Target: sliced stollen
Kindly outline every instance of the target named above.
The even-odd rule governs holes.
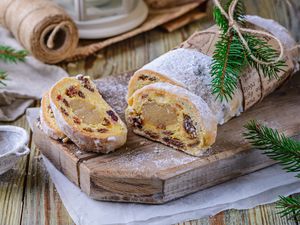
[[[96,87],[89,77],[81,75],[79,75],[75,78],[64,78],[55,84],[50,91],[50,103],[56,120],[59,127],[79,148],[86,151],[106,153],[110,152],[122,146],[126,142],[127,136],[127,130],[126,126],[114,110],[107,104],[98,91]]]
[[[136,91],[128,100],[128,107],[126,110],[126,118],[127,122],[132,128],[135,133],[146,137],[155,141],[158,141],[172,147],[183,151],[189,154],[197,156],[203,155],[206,151],[215,141],[217,129],[217,122],[214,115],[205,101],[200,97],[181,87],[166,83],[160,82],[148,85]]]
[[[283,83],[294,72],[298,70],[297,58],[300,53],[294,50],[297,45],[287,30],[275,21],[266,19],[256,16],[246,16],[245,18],[250,26],[254,26],[255,29],[268,31],[279,39],[282,43],[284,47],[284,59],[287,65],[284,71],[278,74],[279,79],[262,76],[253,68],[247,68],[241,75],[240,82],[231,100],[227,102],[225,101],[221,102],[212,94],[211,85],[212,80],[210,72],[210,68],[212,63],[212,55],[215,49],[214,45],[218,39],[219,35],[219,31],[215,26],[203,31],[196,32],[176,49],[170,51],[155,59],[138,70],[132,77],[128,86],[128,98],[137,90],[152,83],[161,82],[167,82],[187,89],[202,98],[209,106],[216,116],[219,124],[223,124],[233,117],[238,115],[260,101]],[[271,39],[268,43],[275,48],[279,48]]]
[[[42,98],[41,102],[40,115],[40,122],[42,130],[50,137],[57,140],[57,139],[61,139],[61,140],[66,138],[66,136],[61,130],[58,126],[54,117],[54,115],[50,105],[49,92],[47,92]]]
[[[146,85],[157,82],[165,82],[186,88],[193,93],[201,97],[209,106],[213,112],[215,112],[218,123],[223,124],[231,118],[242,113],[242,102],[243,100],[241,91],[238,87],[233,97],[229,102],[216,100],[215,96],[211,94],[211,82],[212,80],[210,72],[210,66],[212,61],[211,57],[207,56],[196,50],[180,48],[168,52],[157,58],[144,66],[133,75],[129,82],[127,99],[137,90]]]

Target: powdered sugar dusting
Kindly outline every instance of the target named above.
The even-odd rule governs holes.
[[[179,48],[168,52],[165,54],[159,57],[143,67],[140,71],[147,70],[154,71],[172,80],[186,88],[190,91],[203,99],[209,106],[216,116],[220,124],[222,124],[234,116],[238,115],[242,110],[242,93],[238,88],[231,101],[227,102],[225,101],[221,102],[212,94],[211,85],[212,78],[210,74],[210,68],[212,61],[211,57],[207,56],[196,50]]]
[[[260,27],[268,31],[277,37],[287,49],[294,47],[296,44],[295,40],[292,38],[289,32],[286,28],[282,26],[277,22],[273,20],[269,19],[262,18],[258,16],[247,15],[245,18],[248,22],[255,24]]]
[[[107,164],[108,167],[111,163],[115,166],[111,167],[110,166],[110,170],[115,170],[120,172],[125,170],[128,174],[129,177],[132,172],[136,176],[140,175],[155,176],[159,172],[165,169],[168,169],[180,166],[200,159],[198,157],[194,157],[177,151],[164,146],[160,144],[151,144],[150,146],[146,146],[148,150],[137,150],[131,151],[124,153],[114,160],[114,161]]]
[[[110,106],[118,113],[122,120],[124,120],[125,119],[124,112],[127,105],[126,101],[127,87],[128,82],[132,73],[128,73],[128,74],[121,75],[114,79],[108,78],[104,78],[100,80],[96,80],[95,83],[100,93]]]
[[[289,50],[295,47],[297,43],[296,42],[293,38],[288,30],[277,22],[273,20],[269,19],[262,18],[258,16],[247,15],[245,18],[248,22],[252,23],[268,31],[278,38],[282,43],[285,48]],[[297,57],[293,59],[294,63],[295,66],[294,71],[295,72],[299,70],[298,55]]]

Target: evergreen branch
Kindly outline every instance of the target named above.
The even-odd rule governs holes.
[[[268,42],[264,40],[253,35],[247,34],[245,34],[244,37],[247,42],[250,49],[253,55],[261,61],[270,62],[277,58],[278,54],[278,52],[274,49],[272,47]],[[247,51],[247,59],[250,66],[255,68],[258,72],[259,73],[264,75],[264,76],[270,78],[268,79],[274,78],[278,79],[278,73],[286,71],[283,68],[287,66],[285,62],[286,61],[281,60],[274,64],[269,65],[259,64],[256,62],[251,58],[249,53]]]
[[[212,93],[216,95],[222,102],[225,97],[227,101],[232,98],[234,92],[237,87],[239,76],[243,68],[245,67],[246,63],[245,55],[239,53],[243,51],[243,47],[240,42],[238,36],[232,32],[229,37],[225,34],[221,36],[219,41],[216,44],[216,48],[213,55],[213,61],[211,69],[212,81]]]
[[[22,62],[24,61],[27,54],[27,51],[23,50],[16,50],[8,46],[0,45],[0,59],[4,61],[5,62],[9,62],[13,63]]]
[[[228,24],[228,22],[225,16],[222,14],[220,9],[216,7],[214,7],[213,14],[214,19],[216,23],[223,32],[224,33],[226,33],[229,27]]]
[[[248,130],[244,133],[244,137],[249,140],[250,143],[256,148],[263,150],[265,154],[269,156],[270,158],[279,162],[287,172],[294,172],[298,173],[296,177],[300,178],[300,142],[298,142],[285,136],[284,134],[279,134],[278,131],[272,129],[267,127],[260,124],[255,121],[251,121],[244,127]]]
[[[228,31],[229,25],[228,27],[228,22],[226,18],[221,12],[219,8],[215,7],[214,6],[213,15],[214,19],[217,25],[220,27],[224,34]],[[243,1],[238,1],[233,15],[236,22],[237,21],[240,25],[244,24],[245,6]],[[233,0],[229,0],[225,5],[223,10],[228,11],[230,5]]]
[[[229,24],[228,26],[228,21],[224,15],[221,12],[219,8],[215,7],[213,13],[216,23],[220,28],[222,32],[220,38],[217,42],[215,46],[215,50],[213,56],[213,60],[211,69],[212,83],[212,92],[218,98],[222,101],[224,100],[229,101],[232,97],[237,87],[239,76],[242,70],[246,65],[245,54],[241,54],[241,52],[244,52],[244,48],[241,43],[237,34],[233,31],[228,32]],[[235,9],[234,16],[235,20],[242,25],[244,22],[245,7],[243,1],[238,1]],[[228,11],[230,5],[233,0],[229,0],[224,6],[224,10]]]
[[[244,20],[244,16],[246,13],[246,8],[244,2],[244,0],[241,0],[237,2],[234,13],[233,12],[233,17],[235,21],[241,25],[243,25],[245,21]],[[233,0],[229,0],[225,5],[224,9],[227,13],[228,12],[230,5],[231,4]]]
[[[279,162],[287,172],[297,172],[296,177],[300,178],[300,142],[298,142],[285,136],[284,134],[281,134],[277,131],[267,127],[260,124],[255,121],[251,121],[244,126],[247,130],[244,134],[245,138],[256,148],[263,150],[265,154],[269,156],[270,158]],[[282,216],[289,216],[298,219],[300,218],[300,198],[288,197],[280,196],[280,200],[278,202],[276,207],[280,210],[279,214]]]
[[[282,216],[287,216],[294,217],[299,220],[300,216],[300,198],[298,197],[288,197],[280,196],[279,195],[280,199],[277,204],[276,208],[277,208],[281,211],[278,213]]]
[[[28,52],[24,50],[16,50],[11,47],[3,45],[0,45],[0,60],[1,60],[7,63],[14,63],[21,62],[25,61],[25,57],[27,56]],[[7,80],[7,74],[5,71],[1,70],[0,71],[0,86],[6,86],[5,80]]]
[[[229,26],[227,18],[222,14],[219,8],[215,7],[213,12],[214,18],[222,33],[220,38],[215,45],[216,49],[214,52],[213,57],[211,75],[213,79],[212,82],[212,93],[221,100],[226,99],[227,101],[231,99],[237,87],[238,81],[240,77],[240,74],[245,67],[248,66],[255,68],[259,74],[269,78],[279,78],[278,74],[284,71],[286,64],[284,60],[278,62],[270,65],[259,64],[251,58],[250,54],[234,30],[229,30]],[[252,55],[261,61],[270,62],[274,61],[279,53],[266,41],[254,35],[248,34],[242,34],[248,44]],[[242,26],[244,25],[245,6],[242,0],[241,0],[237,2],[237,3],[234,13],[234,20]],[[226,4],[223,6],[224,10],[228,12],[229,6],[233,0],[228,0]]]
[[[5,86],[6,86],[6,83],[3,81],[7,80],[7,75],[5,71],[1,70],[0,71],[0,85]]]

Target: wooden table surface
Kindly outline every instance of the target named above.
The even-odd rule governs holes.
[[[69,225],[74,223],[63,205],[57,192],[52,182],[44,168],[41,160],[40,153],[31,141],[29,145],[31,149],[30,155],[21,159],[16,167],[0,177],[0,225],[8,225],[25,224],[29,225],[38,224],[56,224]],[[82,73],[89,75],[95,78],[117,74],[138,68],[177,45],[198,29],[204,29],[212,24],[211,18],[206,18],[191,24],[183,28],[171,33],[166,33],[159,28],[114,45],[101,51],[97,54],[76,62],[68,63],[60,65],[72,75]],[[282,218],[277,214],[278,210],[274,203],[257,207],[247,210],[228,210],[220,213],[214,216],[181,223],[186,225],[203,224],[208,225],[237,224],[273,224],[271,225],[284,224],[295,225],[299,223],[292,219]],[[268,18],[274,18],[284,25],[291,29],[293,34],[299,41],[300,33],[300,0],[246,0],[247,8],[249,14],[256,14]],[[30,133],[30,130],[24,115],[12,123],[0,123],[3,124],[11,124],[23,127]],[[298,15],[291,13],[291,10],[297,11],[298,8]],[[38,106],[38,101],[33,105]]]

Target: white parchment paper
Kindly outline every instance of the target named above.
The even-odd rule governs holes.
[[[159,225],[172,224],[178,222],[214,215],[221,211],[228,209],[245,209],[252,208],[259,205],[273,202],[277,200],[279,195],[288,195],[300,192],[300,179],[294,178],[295,174],[284,172],[279,165],[276,165],[238,178],[213,187],[162,205],[149,205],[125,203],[115,203],[98,201],[91,199],[61,173],[44,157],[44,162],[49,173],[66,208],[77,225],[114,225],[119,224],[139,225],[143,224]],[[39,110],[38,108],[31,108],[27,110],[27,118],[30,125],[37,119]]]
[[[160,225],[170,224],[191,219],[197,219],[207,216],[214,215],[221,211],[228,209],[243,209],[252,208],[258,205],[269,203],[278,200],[278,195],[289,195],[300,191],[300,181],[294,177],[291,173],[287,174],[281,170],[280,166],[276,165],[213,187],[168,203],[163,205],[149,205],[122,203],[114,203],[97,201],[91,199],[61,173],[44,157],[44,162],[49,173],[65,206],[76,224],[79,225],[122,224],[139,225],[143,224]]]

